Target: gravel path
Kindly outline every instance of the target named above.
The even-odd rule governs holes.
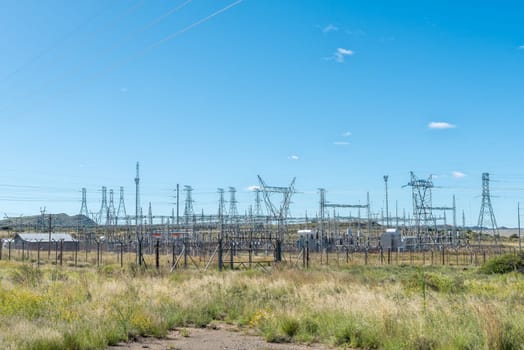
[[[162,350],[268,350],[326,350],[331,348],[317,344],[309,345],[286,344],[280,344],[268,343],[259,336],[249,335],[224,325],[217,329],[203,328],[187,328],[182,332],[179,330],[171,331],[166,338],[162,339],[148,338],[143,338],[136,342],[130,343],[122,343],[116,346],[109,347],[109,350],[122,350],[126,349],[133,350],[143,349]]]

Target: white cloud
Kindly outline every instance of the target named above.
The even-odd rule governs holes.
[[[459,179],[459,178],[463,178],[467,175],[463,173],[458,171],[453,171],[452,174],[453,177]]]
[[[330,24],[328,25],[322,29],[323,34],[324,33],[328,33],[334,31],[338,31],[339,29],[338,27],[332,24]]]
[[[248,191],[254,191],[262,189],[259,187],[261,186],[256,185],[252,185],[250,186],[249,186],[245,189]]]
[[[337,141],[332,144],[336,145],[340,145],[343,146],[348,145],[351,143],[344,141]]]
[[[299,160],[299,156],[295,155],[292,155],[287,158],[290,160],[295,160],[293,161]]]
[[[456,125],[448,123],[449,122],[432,122],[428,124],[428,128],[433,129],[448,129],[455,128],[456,126]]]
[[[339,63],[343,63],[346,56],[350,56],[354,54],[355,53],[351,50],[343,48],[337,48],[337,50],[332,54],[334,55],[324,58],[326,60],[333,60]]]
[[[349,131],[347,131],[343,133],[342,136],[344,137],[348,137],[352,135],[353,134]]]
[[[517,49],[524,50],[524,45],[521,45],[517,47],[519,48]]]

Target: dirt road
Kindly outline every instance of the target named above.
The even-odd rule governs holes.
[[[267,343],[262,337],[251,335],[225,327],[219,327],[218,329],[200,328],[189,328],[182,330],[171,331],[166,338],[162,339],[148,338],[141,339],[137,342],[129,343],[123,343],[109,348],[109,350],[136,350],[140,349],[163,350],[269,350],[326,350],[331,348],[316,344],[310,346],[306,345],[288,344],[279,344]]]

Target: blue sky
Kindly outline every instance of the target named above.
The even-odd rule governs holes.
[[[384,208],[384,175],[389,174],[390,211],[397,205],[411,213],[411,194],[406,185],[411,170],[423,179],[433,173],[436,188],[433,194],[434,205],[449,205],[455,193],[460,214],[464,210],[468,226],[476,223],[479,214],[482,171],[491,173],[494,211],[500,225],[517,226],[516,205],[524,199],[524,169],[521,161],[524,102],[524,5],[518,1],[369,1],[185,0],[118,1],[0,0],[0,117],[2,121],[0,187],[0,210],[8,215],[37,214],[44,205],[48,211],[75,214],[80,210],[81,188],[87,187],[89,210],[99,211],[101,185],[115,190],[124,185],[128,212],[133,206],[135,161],[141,162],[143,208],[151,200],[155,214],[170,215],[176,183],[194,186],[195,211],[217,212],[217,187],[236,186],[240,213],[253,203],[254,194],[247,187],[257,184],[258,173],[271,185],[285,186],[295,175],[297,192],[290,211],[295,215],[315,215],[318,208],[318,187],[326,187],[328,201],[340,203],[363,203],[369,190],[374,213]],[[207,17],[233,4],[212,18]]]

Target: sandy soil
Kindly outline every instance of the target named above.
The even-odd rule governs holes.
[[[122,350],[126,349],[135,350],[141,349],[164,350],[217,350],[215,349],[225,350],[326,350],[331,348],[316,344],[311,345],[283,344],[279,344],[267,343],[263,338],[253,335],[249,335],[224,325],[220,326],[216,329],[204,328],[188,328],[183,332],[180,330],[171,331],[166,338],[162,339],[148,338],[142,338],[136,342],[128,343],[122,343],[115,346],[109,347],[109,350]]]

